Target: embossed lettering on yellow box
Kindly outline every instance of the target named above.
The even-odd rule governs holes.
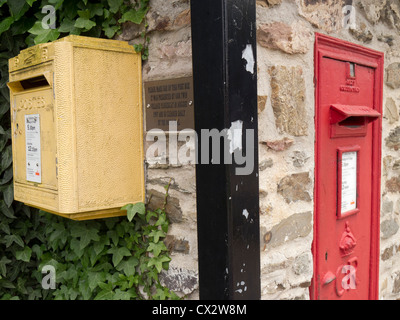
[[[132,47],[125,42],[77,36],[69,36],[50,43],[42,44],[23,50],[19,55],[9,60],[11,100],[11,110],[14,175],[14,198],[28,205],[72,219],[81,220],[108,217],[127,214],[119,209],[126,204],[144,201],[144,190],[141,59]]]

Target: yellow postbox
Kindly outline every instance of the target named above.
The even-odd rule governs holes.
[[[28,205],[56,214],[76,220],[81,220],[119,216],[127,213],[119,209],[126,204],[144,201],[144,172],[141,63],[141,56],[127,42],[76,36],[69,36],[53,42],[37,45],[21,51],[19,55],[9,60],[9,79],[11,117],[14,183],[14,198]]]

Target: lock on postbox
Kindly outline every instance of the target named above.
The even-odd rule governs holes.
[[[311,298],[328,300],[343,299],[376,299],[378,285],[380,180],[382,87],[383,69],[383,54],[379,52],[323,35],[317,34],[315,49],[316,111],[315,121],[316,131],[315,158],[316,162],[315,177],[315,200],[313,256],[314,254],[314,274],[310,292]]]

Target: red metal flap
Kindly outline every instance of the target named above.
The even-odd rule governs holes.
[[[334,104],[336,105],[331,105],[330,110],[330,119],[331,125],[345,120],[351,117],[361,117],[366,118],[367,122],[370,122],[374,120],[379,118],[381,115],[379,112],[371,108],[364,106],[344,105]]]

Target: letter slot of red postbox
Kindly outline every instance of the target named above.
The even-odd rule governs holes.
[[[379,52],[347,42],[323,35],[317,34],[315,52],[315,81],[316,85],[315,124],[316,128],[315,151],[314,238],[313,244],[314,266],[314,275],[310,292],[311,298],[329,300],[341,299],[348,300],[376,299],[378,294],[380,191],[382,99],[383,75],[383,54]]]
[[[367,125],[371,122],[375,120],[380,118],[380,113],[373,109],[365,106],[344,105],[334,104],[336,105],[331,105],[330,110],[331,138],[343,137],[348,136],[365,136],[367,133]]]

